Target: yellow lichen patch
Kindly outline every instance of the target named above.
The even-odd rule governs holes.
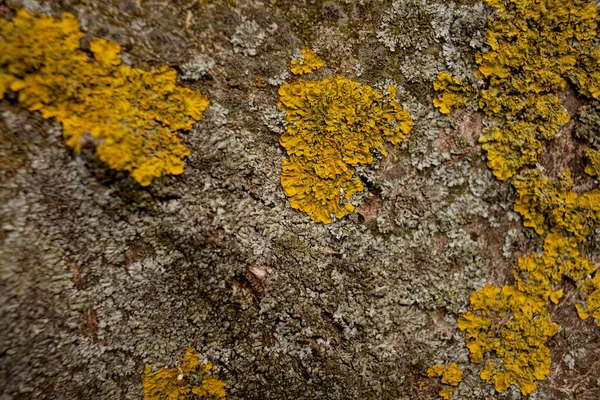
[[[579,317],[586,320],[591,315],[595,319],[598,326],[600,326],[600,272],[596,271],[594,276],[585,280],[582,286],[582,290],[586,298],[586,302],[584,305],[578,304],[576,306]]]
[[[585,155],[588,161],[585,168],[585,172],[590,175],[597,178],[600,177],[600,151],[590,148],[584,148]]]
[[[434,106],[438,108],[441,113],[446,114],[450,113],[451,109],[465,105],[474,92],[474,90],[467,84],[461,82],[460,79],[453,77],[447,72],[441,72],[433,83],[434,90],[439,93],[433,101]]]
[[[145,400],[184,400],[188,399],[191,393],[203,399],[226,399],[225,383],[214,377],[207,374],[213,368],[211,363],[200,365],[200,355],[191,348],[188,348],[184,357],[183,363],[179,367],[171,369],[161,368],[155,371],[146,363],[142,385],[143,387]]]
[[[480,93],[480,108],[493,118],[491,126],[485,129],[480,139],[488,155],[488,163],[494,174],[499,180],[506,180],[518,172],[521,167],[535,163],[540,153],[544,142],[554,137],[558,131],[568,120],[568,116],[555,95],[566,86],[566,78],[578,76],[582,86],[595,93],[595,75],[588,74],[591,56],[584,56],[581,49],[588,49],[596,33],[596,9],[592,0],[485,0],[488,4],[498,10],[489,23],[486,38],[489,50],[476,56],[479,67],[477,75],[488,82],[488,88]]]
[[[571,80],[577,87],[580,93],[585,96],[596,99],[600,98],[600,48],[593,46],[588,45],[582,46],[576,67],[571,74]]]
[[[596,35],[597,8],[592,0],[484,0],[498,11],[489,20],[486,40],[489,50],[475,57],[479,67],[476,75],[486,80],[487,88],[479,92],[479,106],[490,118],[479,140],[487,154],[488,165],[499,180],[510,180],[517,191],[514,209],[524,217],[524,225],[533,228],[539,235],[546,234],[543,254],[519,258],[514,276],[518,285],[499,288],[489,285],[471,295],[470,310],[458,320],[459,329],[466,331],[471,360],[476,363],[488,362],[480,372],[481,378],[494,384],[497,391],[501,392],[516,384],[524,396],[536,390],[536,381],[545,379],[550,372],[550,351],[545,343],[558,331],[558,325],[551,322],[546,307],[549,302],[558,303],[564,294],[556,285],[565,277],[574,281],[586,297],[585,304],[577,304],[577,313],[584,319],[595,313],[597,320],[600,315],[600,278],[591,261],[580,256],[576,244],[586,240],[600,220],[600,190],[596,189],[582,194],[573,193],[571,174],[567,171],[553,180],[534,170],[521,171],[522,167],[535,164],[546,141],[552,139],[569,118],[557,95],[566,85],[569,78],[583,96],[600,98],[600,50],[592,41]],[[588,161],[586,172],[596,177],[600,169],[600,152],[591,148],[585,150]],[[586,136],[594,136],[594,131],[586,126]]]
[[[536,253],[526,257],[519,258],[515,276],[519,290],[538,298],[544,305],[550,301],[556,304],[563,295],[562,290],[554,290],[553,286],[557,284],[566,276],[576,282],[580,282],[596,269],[591,261],[580,256],[575,238],[568,239],[556,233],[551,233],[545,238],[543,255],[539,257]]]
[[[480,104],[488,113],[492,110],[505,116],[504,120],[500,122],[497,121],[483,131],[479,139],[483,149],[487,152],[488,165],[499,180],[506,180],[513,176],[521,167],[535,163],[542,151],[544,142],[552,138],[565,123],[569,121],[569,118],[555,95],[540,95],[534,94],[526,96],[508,96],[503,93],[492,90],[485,90],[481,92]]]
[[[361,181],[352,177],[352,170],[347,170],[333,178],[321,178],[315,173],[314,169],[300,162],[297,157],[293,156],[288,160],[283,160],[281,182],[285,193],[290,199],[290,205],[294,208],[306,212],[314,221],[326,223],[331,222],[331,213],[335,214],[336,218],[342,218],[354,210],[354,206],[347,202],[350,198],[364,189]]]
[[[513,185],[518,192],[515,201],[514,210],[524,217],[524,225],[535,229],[537,233],[541,235],[548,231],[557,232],[567,232],[575,237],[579,241],[585,241],[600,220],[600,190],[596,189],[579,195],[571,190],[572,186],[572,179],[570,173],[566,171],[555,180],[551,180],[535,170],[527,170],[513,179]]]
[[[462,372],[456,363],[451,363],[448,367],[443,376],[442,383],[448,384],[452,386],[457,386],[462,380]]]
[[[442,378],[441,383],[453,386],[457,386],[462,380],[462,372],[456,363],[453,363],[448,366],[443,364],[435,365],[431,367],[427,370],[427,375],[430,377],[437,377],[441,376]],[[449,388],[445,388],[440,391],[439,394],[443,399],[448,399],[453,392],[453,390]]]
[[[413,125],[407,111],[394,100],[396,93],[395,88],[389,87],[387,95],[375,91],[370,87],[340,76],[335,76],[319,81],[300,80],[294,83],[282,85],[279,90],[280,98],[279,107],[285,110],[287,130],[280,138],[281,145],[286,149],[289,159],[283,161],[281,181],[285,194],[289,196],[292,207],[304,211],[316,222],[331,223],[333,214],[338,219],[355,209],[348,201],[353,195],[363,190],[363,186],[359,179],[353,178],[355,166],[373,163],[375,151],[385,156],[387,152],[384,146],[384,140],[396,144],[403,140]]]
[[[301,51],[302,55],[298,58],[290,60],[290,70],[293,74],[300,75],[311,72],[322,67],[323,66],[323,62],[316,54],[313,50],[309,49],[304,49]]]
[[[55,118],[62,124],[66,145],[80,152],[85,135],[89,135],[97,145],[97,154],[112,169],[130,171],[133,178],[143,186],[149,185],[153,179],[164,174],[182,174],[184,167],[183,158],[189,155],[189,150],[181,144],[176,134],[178,130],[189,130],[195,121],[202,119],[202,114],[208,105],[208,99],[200,93],[176,85],[176,72],[166,66],[150,72],[123,66],[119,57],[120,45],[99,38],[90,42],[91,58],[79,48],[81,35],[78,22],[73,15],[66,13],[59,19],[29,14],[21,9],[13,21],[0,20],[0,97],[9,89],[18,93],[18,102],[31,111],[41,111],[43,118]]]
[[[444,399],[447,400],[449,400],[451,395],[453,394],[453,390],[449,388],[446,388],[439,391],[439,396]]]
[[[431,367],[427,369],[427,375],[430,377],[436,377],[443,376],[444,373],[447,369],[446,365],[442,364],[438,364]]]
[[[431,377],[442,376],[442,383],[447,384],[453,386],[457,386],[462,380],[462,372],[456,363],[453,363],[448,366],[443,364],[431,366],[427,371],[427,375]]]
[[[500,359],[498,365],[489,359],[486,368],[481,371],[480,378],[493,383],[497,392],[502,392],[512,385],[517,385],[524,396],[536,389],[535,381],[545,379],[550,372],[550,351],[546,344],[548,339],[557,333],[558,325],[552,323],[543,303],[536,297],[526,294],[511,286],[505,286],[500,289],[492,285],[488,285],[471,295],[470,310],[458,320],[458,327],[466,332],[471,360],[476,363],[481,363],[487,357]]]

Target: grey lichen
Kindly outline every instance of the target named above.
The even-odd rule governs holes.
[[[385,45],[389,50],[393,52],[397,51],[402,52],[411,51],[424,51],[435,42],[435,36],[432,25],[434,18],[434,12],[431,5],[425,0],[394,0],[391,5],[384,13],[377,32],[377,37],[381,43]]]
[[[223,127],[223,126],[227,125],[229,110],[220,104],[213,101],[209,106],[206,111],[206,119],[215,125],[219,127]]]
[[[51,15],[52,9],[49,1],[43,0],[18,0],[18,2],[22,4],[22,7],[26,10],[31,13],[39,13],[47,15]]]
[[[393,53],[398,53],[398,67],[406,79],[411,82],[419,82],[432,81],[441,70],[448,70],[454,75],[480,85],[482,83],[473,77],[473,73],[476,69],[474,58],[475,52],[484,49],[484,36],[489,8],[477,2],[471,4],[457,5],[453,2],[440,3],[429,0],[394,0],[389,8],[384,11],[376,33],[377,39]]]
[[[287,69],[285,70],[279,74],[268,78],[268,83],[273,86],[279,86],[286,82],[287,79],[289,79],[290,75],[289,71]]]
[[[256,21],[243,19],[241,23],[236,27],[235,34],[231,37],[230,41],[233,47],[234,52],[242,54],[246,56],[256,56],[258,49],[266,38],[266,34]]]
[[[274,106],[270,107],[266,107],[261,114],[261,119],[264,124],[270,131],[278,134],[282,134],[286,129],[285,118],[285,112]]]
[[[447,29],[440,31],[439,35],[443,38],[442,53],[445,63],[447,71],[463,80],[467,80],[478,85],[483,83],[474,77],[473,73],[476,69],[474,56],[477,51],[483,51],[485,48],[485,33],[488,16],[491,15],[490,9],[482,3],[476,2],[470,4],[458,6],[448,5],[448,14],[451,18]]]
[[[433,27],[436,19],[443,14],[439,9],[440,6],[431,3],[427,0],[394,0],[389,8],[384,11],[376,35],[379,41],[383,44],[393,53],[398,52],[398,66],[405,77],[412,82],[420,82],[426,80],[432,80],[442,67],[442,63],[440,62],[438,41]]]
[[[525,242],[525,237],[522,231],[512,228],[506,234],[504,243],[502,248],[503,256],[508,260],[515,261],[515,251],[520,250]]]
[[[203,55],[199,55],[181,66],[181,79],[186,80],[195,81],[200,79],[206,76],[208,71],[215,66],[215,61],[211,57]]]

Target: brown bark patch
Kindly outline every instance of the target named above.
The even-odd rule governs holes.
[[[97,316],[95,312],[92,308],[88,308],[83,314],[83,320],[81,326],[81,331],[83,336],[97,340],[96,333],[98,329],[98,321]]]
[[[362,217],[361,223],[362,222],[366,223],[376,219],[379,213],[381,207],[382,201],[381,196],[377,194],[369,193],[368,196],[369,198],[361,203],[356,209],[357,213]]]

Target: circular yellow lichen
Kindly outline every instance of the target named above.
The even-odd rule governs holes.
[[[395,144],[403,140],[413,125],[407,111],[395,101],[395,87],[388,88],[388,95],[375,91],[370,87],[339,75],[319,81],[300,80],[294,83],[282,85],[279,90],[280,98],[279,107],[285,110],[287,130],[280,138],[281,145],[285,148],[290,159],[284,161],[281,180],[284,191],[290,198],[291,206],[305,212],[316,222],[330,223],[333,215],[340,219],[355,208],[347,202],[353,195],[364,189],[360,180],[353,178],[354,166],[373,163],[375,151],[387,156],[384,146],[385,140]]]

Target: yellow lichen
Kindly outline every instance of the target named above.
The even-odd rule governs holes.
[[[551,322],[546,307],[548,301],[558,302],[563,293],[559,290],[553,290],[553,286],[565,276],[581,283],[594,268],[590,261],[579,256],[576,239],[567,239],[557,234],[550,234],[546,239],[543,256],[533,255],[519,259],[516,276],[518,287],[505,286],[501,289],[488,285],[471,296],[470,310],[458,320],[459,329],[466,331],[471,360],[476,363],[482,363],[487,355],[500,359],[500,365],[488,359],[486,366],[480,373],[481,378],[494,384],[497,391],[502,392],[515,383],[518,387],[525,396],[536,389],[536,380],[543,380],[550,372],[550,352],[546,344],[547,340],[558,331],[558,325]]]
[[[588,49],[596,33],[596,8],[592,0],[485,0],[488,4],[498,10],[489,23],[485,41],[491,49],[475,56],[479,67],[477,75],[488,82],[488,88],[480,93],[480,106],[489,116],[494,118],[490,127],[485,129],[480,139],[488,156],[488,163],[494,174],[499,180],[506,180],[518,172],[521,167],[535,163],[541,151],[544,142],[554,137],[558,131],[569,119],[556,94],[566,86],[566,78],[577,76],[582,86],[589,88],[589,92],[596,92],[594,75],[586,74],[592,62],[582,49]]]
[[[451,395],[453,394],[453,390],[449,388],[446,388],[439,391],[439,396],[444,399],[447,400],[449,400]]]
[[[435,365],[431,367],[427,370],[427,375],[430,377],[436,377],[441,376],[442,378],[441,383],[453,386],[457,386],[462,380],[462,372],[456,363],[453,363],[448,366],[443,364]],[[453,390],[449,388],[447,388],[440,390],[439,395],[445,399],[449,399],[451,394],[453,393]]]
[[[596,189],[582,194],[573,193],[571,175],[567,170],[554,181],[535,170],[521,171],[522,167],[536,163],[545,141],[552,139],[569,118],[557,95],[571,80],[583,96],[600,98],[600,50],[592,41],[596,35],[597,8],[592,0],[484,0],[498,11],[489,20],[486,40],[489,50],[475,57],[479,67],[476,75],[486,80],[487,88],[479,92],[479,106],[489,117],[489,124],[480,137],[481,146],[487,153],[488,165],[499,180],[511,179],[517,193],[514,208],[524,219],[524,225],[533,228],[539,235],[546,234],[543,254],[519,258],[514,276],[518,285],[499,288],[489,285],[471,295],[470,310],[458,320],[459,329],[466,331],[471,360],[480,364],[487,358],[486,367],[480,371],[480,378],[493,383],[499,393],[516,384],[525,396],[536,389],[536,381],[545,379],[550,372],[550,351],[545,343],[558,331],[558,325],[551,322],[546,306],[549,302],[558,303],[564,294],[557,286],[564,277],[573,280],[585,296],[585,303],[576,305],[579,316],[585,319],[591,314],[600,322],[600,275],[591,261],[580,256],[577,244],[586,240],[600,220],[600,190]],[[586,173],[597,177],[600,170],[600,152],[592,148],[584,150],[588,161]]]
[[[527,170],[513,179],[513,185],[518,192],[515,201],[514,210],[524,217],[524,225],[535,229],[537,233],[541,235],[548,231],[557,232],[567,232],[574,236],[578,241],[585,241],[600,220],[600,190],[596,189],[580,195],[572,191],[572,179],[570,174],[567,170],[555,180],[551,180],[535,170]]]
[[[565,277],[577,282],[581,281],[594,271],[595,267],[590,260],[580,257],[575,238],[568,239],[556,233],[551,233],[545,238],[543,255],[539,257],[536,253],[526,257],[519,258],[515,276],[519,290],[538,298],[544,305],[550,301],[556,304],[563,295],[562,290],[554,290],[553,286],[557,284]]]
[[[462,372],[456,363],[453,363],[448,366],[448,368],[444,374],[442,381],[442,383],[448,384],[452,386],[457,386],[462,380]]]
[[[434,106],[438,108],[441,113],[446,114],[450,113],[451,109],[465,105],[472,95],[474,91],[469,85],[461,82],[460,79],[453,77],[447,72],[441,72],[433,83],[434,90],[439,94],[433,101]]]
[[[427,370],[427,375],[431,377],[442,376],[442,383],[447,384],[453,386],[457,386],[462,380],[462,372],[456,363],[452,363],[448,366],[443,364],[435,365],[431,367]]]
[[[505,120],[501,122],[497,121],[483,131],[479,139],[483,149],[487,152],[488,165],[498,180],[506,180],[513,176],[521,167],[535,163],[542,152],[544,141],[552,138],[569,119],[558,99],[555,95],[540,95],[534,94],[526,96],[509,96],[491,89],[482,91],[480,99],[480,105],[484,104],[488,112],[492,109],[499,114],[505,116]]]
[[[588,161],[585,168],[585,172],[590,175],[597,178],[600,177],[600,151],[590,148],[585,148],[584,151],[586,157]]]
[[[430,377],[436,377],[443,376],[444,373],[447,369],[446,365],[442,364],[438,364],[431,367],[427,369],[427,375]]]
[[[282,85],[279,90],[280,98],[279,107],[285,110],[287,130],[280,138],[281,145],[286,149],[289,159],[283,161],[281,183],[292,207],[304,211],[316,222],[330,223],[333,215],[340,219],[355,208],[347,201],[355,194],[363,190],[361,181],[353,177],[355,166],[373,163],[375,151],[383,155],[388,154],[384,146],[384,139],[397,145],[413,127],[407,111],[394,100],[396,93],[395,88],[389,86],[387,95],[375,91],[370,87],[340,76],[335,76],[319,81],[300,80],[294,83]]]
[[[524,396],[537,389],[535,381],[545,379],[550,372],[550,351],[546,344],[547,340],[558,332],[558,325],[552,323],[543,303],[537,297],[528,295],[511,286],[505,286],[500,289],[492,285],[488,285],[471,295],[470,310],[458,320],[459,329],[466,331],[467,344],[472,362],[481,363],[487,355],[501,360],[497,366],[492,360],[488,360],[486,368],[481,371],[480,376],[485,381],[492,382],[498,392],[502,392],[512,385],[517,385]]]
[[[99,38],[90,42],[91,58],[80,47],[81,34],[78,22],[72,14],[64,13],[61,19],[29,14],[21,9],[13,21],[0,20],[0,98],[10,89],[18,93],[18,102],[31,111],[41,111],[43,118],[54,118],[62,124],[66,145],[79,152],[86,135],[94,140],[99,158],[112,169],[130,171],[133,178],[143,186],[149,185],[154,178],[166,174],[182,174],[184,167],[183,158],[189,155],[189,150],[181,144],[176,134],[178,130],[189,130],[194,122],[202,119],[202,114],[209,102],[202,94],[177,86],[175,70],[165,67],[152,71],[145,71],[122,65],[119,57],[120,45]]]
[[[298,58],[290,60],[290,70],[293,74],[300,75],[311,72],[322,67],[323,66],[323,62],[316,54],[313,50],[309,49],[304,49],[301,51],[302,55]]]
[[[201,365],[200,362],[200,355],[191,348],[188,348],[184,357],[183,362],[179,367],[170,369],[162,368],[155,371],[146,363],[142,385],[143,387],[145,400],[184,400],[188,399],[191,393],[203,399],[226,399],[226,384],[215,377],[207,375],[212,368],[211,362]]]
[[[595,275],[585,280],[582,286],[582,290],[587,299],[585,305],[579,304],[576,305],[577,312],[580,318],[585,319],[589,318],[590,314],[595,319],[598,326],[600,326],[600,272],[596,271]]]
[[[313,220],[327,223],[331,221],[331,213],[335,214],[336,218],[342,218],[354,210],[354,205],[345,202],[364,189],[362,182],[358,179],[352,177],[353,171],[347,170],[331,179],[319,177],[311,166],[303,164],[297,157],[291,156],[289,160],[283,160],[281,182],[285,193],[290,199],[290,205],[294,208],[307,212]]]
[[[577,87],[581,94],[590,98],[598,99],[600,96],[600,50],[598,47],[587,44],[581,47],[577,65],[575,67],[570,76],[572,81]]]

